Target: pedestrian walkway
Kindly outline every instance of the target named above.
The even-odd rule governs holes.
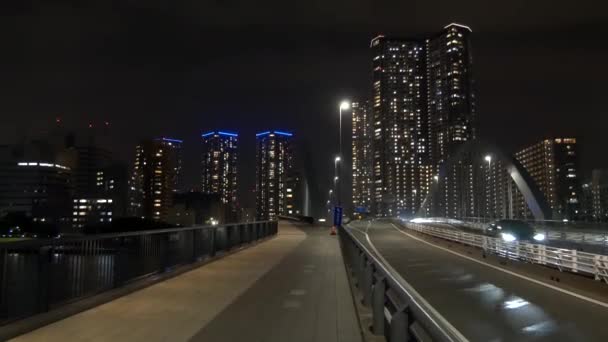
[[[278,236],[268,241],[210,263],[199,268],[13,339],[20,342],[41,341],[232,341],[243,340],[271,342],[278,341],[361,341],[360,331],[337,238],[328,234],[328,230],[309,226],[298,227],[290,223],[280,223]]]

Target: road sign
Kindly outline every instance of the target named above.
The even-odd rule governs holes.
[[[334,209],[334,226],[338,227],[342,225],[342,221],[343,211],[342,207],[340,207],[336,206]]]

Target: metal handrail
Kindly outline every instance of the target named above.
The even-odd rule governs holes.
[[[539,264],[556,268],[561,271],[565,271],[593,276],[595,280],[600,280],[608,283],[608,256],[598,254],[583,252],[571,249],[552,247],[540,244],[536,244],[520,241],[507,242],[499,238],[466,232],[454,229],[445,228],[422,224],[408,222],[403,225],[407,228],[425,234],[460,243],[471,246],[477,247],[495,254],[515,260],[524,260],[528,262]]]
[[[48,311],[74,301],[122,286],[135,280],[152,275],[170,271],[178,266],[190,264],[212,258],[220,253],[225,252],[276,234],[278,226],[277,221],[260,221],[258,222],[152,230],[49,239],[38,239],[10,242],[0,244],[0,324]]]
[[[348,230],[340,227],[339,234],[341,243],[347,257],[346,260],[356,279],[358,288],[363,292],[363,304],[372,307],[373,321],[372,332],[376,335],[383,335],[391,341],[426,340],[437,341],[467,341],[467,339],[446,320],[409,284],[389,265],[380,260],[381,256],[376,256]]]
[[[101,238],[112,238],[136,236],[152,234],[171,233],[186,231],[205,229],[213,229],[217,228],[250,224],[259,224],[273,221],[253,221],[255,222],[235,223],[229,223],[221,225],[203,225],[184,227],[166,228],[158,229],[138,230],[122,232],[94,234],[87,235],[69,236],[58,238],[37,238],[5,242],[0,245],[3,248],[13,248],[19,246],[39,245],[41,246],[55,243],[56,241],[67,242],[73,242],[98,239]]]

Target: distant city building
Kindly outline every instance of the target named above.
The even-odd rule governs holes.
[[[305,194],[306,188],[300,172],[297,171],[293,169],[288,173],[286,181],[285,208],[284,215],[303,215],[303,210],[305,198]]]
[[[181,161],[181,152],[182,140],[163,138],[144,140],[136,147],[136,153],[132,179],[132,185],[134,193],[131,202],[135,207],[135,213],[143,218],[153,219],[160,221],[166,221],[168,217],[168,213],[169,209],[172,205],[173,194],[176,193],[180,185]]]
[[[446,26],[442,32],[435,36],[425,40],[426,50],[427,86],[428,96],[427,103],[428,109],[430,141],[430,151],[434,165],[440,165],[451,157],[461,144],[476,138],[477,115],[476,110],[476,99],[472,69],[472,50],[470,37],[472,30],[467,26],[456,24],[451,24]]]
[[[104,199],[98,198],[93,199],[87,198],[75,198],[73,201],[73,207],[72,220],[73,227],[77,229],[77,231],[87,226],[94,225],[102,225],[111,223],[114,217],[114,204],[111,198]]]
[[[528,172],[545,196],[553,212],[553,219],[576,219],[579,213],[581,184],[579,176],[579,169],[577,141],[573,138],[554,138],[544,140],[521,150],[515,154],[516,158]],[[516,215],[520,217],[530,217],[529,211],[522,196],[520,194],[516,204]]]
[[[592,178],[590,183],[587,183],[588,188],[590,188],[591,198],[589,211],[591,215],[590,219],[594,221],[608,222],[608,170],[601,170],[597,169],[592,171]],[[585,191],[585,187],[583,185],[583,191]]]
[[[173,139],[162,137],[164,138],[157,138],[156,141],[162,144],[166,148],[170,151],[168,156],[169,160],[168,161],[171,166],[172,170],[172,178],[171,182],[172,186],[172,193],[184,192],[182,163],[183,163],[182,147],[183,141],[178,139]]]
[[[208,194],[215,194],[219,195],[222,202],[229,207],[228,213],[230,222],[236,220],[237,212],[237,191],[238,187],[237,166],[238,144],[238,134],[226,132],[218,131],[216,132],[209,132],[202,135],[203,143],[202,166],[202,192]]]
[[[9,146],[3,146],[0,150],[0,216],[11,214],[21,215],[30,219],[34,224],[39,223],[54,227],[60,232],[71,232],[71,203],[73,191],[72,180],[72,171],[69,167],[58,162],[56,150],[51,143],[41,140],[36,140]]]
[[[70,167],[72,170],[73,186],[75,198],[95,198],[101,195],[102,190],[98,185],[98,172],[112,164],[113,161],[111,152],[107,150],[91,144],[83,145],[76,145],[72,139],[68,136],[67,146],[59,151],[58,156],[60,163]]]
[[[372,211],[378,216],[413,215],[418,211],[428,192],[433,178],[437,173],[440,167],[461,144],[475,138],[476,111],[473,81],[471,70],[472,65],[470,39],[471,28],[457,24],[449,24],[438,34],[427,38],[407,39],[379,36],[371,41],[373,71],[372,75],[373,157],[372,192]],[[446,215],[451,214],[455,199],[450,194],[458,191],[460,182],[449,177],[443,181],[440,194],[435,200],[437,205]]]
[[[252,222],[256,221],[256,215],[255,208],[246,208],[240,207],[239,210],[238,222]]]
[[[30,218],[34,222],[52,224],[63,231],[69,230],[70,225],[71,209],[70,205],[72,193],[71,179],[72,179],[71,171],[68,167],[49,161],[41,161],[20,159],[18,160],[6,160],[0,163],[0,217],[9,213],[18,213]]]
[[[228,206],[222,202],[220,194],[208,194],[197,192],[176,193],[173,197],[173,204],[169,210],[167,222],[176,225],[185,227],[199,225],[213,225],[225,223],[224,219]]]
[[[256,215],[258,220],[275,220],[280,215],[287,215],[288,211],[287,205],[289,203],[287,195],[288,183],[288,177],[293,167],[292,144],[293,133],[278,131],[268,131],[256,134]]]
[[[581,184],[580,199],[580,212],[579,219],[586,221],[598,221],[598,219],[595,214],[596,214],[594,204],[594,192],[592,180]]]
[[[114,162],[111,152],[96,145],[94,137],[89,137],[88,142],[80,145],[73,134],[67,134],[65,141],[65,147],[59,147],[58,160],[71,168],[72,172],[73,195],[72,197],[74,202],[71,220],[75,232],[81,232],[84,227],[91,225],[98,226],[110,224],[113,218],[117,218],[127,216],[128,180],[128,170],[126,165]]]
[[[372,147],[373,125],[371,108],[368,101],[362,102],[354,101],[351,106],[352,110],[352,196],[353,206],[355,213],[362,214],[369,213],[371,209],[372,195],[373,152]]]
[[[127,166],[118,162],[111,165],[100,169],[95,172],[95,190],[84,194],[76,194],[73,201],[73,217],[72,215],[73,226],[79,231],[87,226],[96,226],[110,224],[114,219],[129,216],[128,207],[128,202],[129,186],[128,182],[129,176]]]

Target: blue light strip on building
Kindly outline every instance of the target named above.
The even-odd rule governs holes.
[[[165,141],[179,143],[183,143],[183,140],[174,139],[166,138],[163,137],[162,140]]]
[[[280,135],[289,136],[293,136],[293,134],[291,133],[279,131],[275,131],[273,132]]]
[[[269,134],[272,132],[269,131],[265,131],[267,132],[263,132],[256,134],[256,138],[257,137]]]
[[[234,133],[225,132],[219,131],[218,134],[223,135],[234,137],[238,137],[238,134]]]
[[[201,137],[207,137],[207,136],[215,134],[215,132],[213,131],[211,132],[209,132],[201,135]]]

